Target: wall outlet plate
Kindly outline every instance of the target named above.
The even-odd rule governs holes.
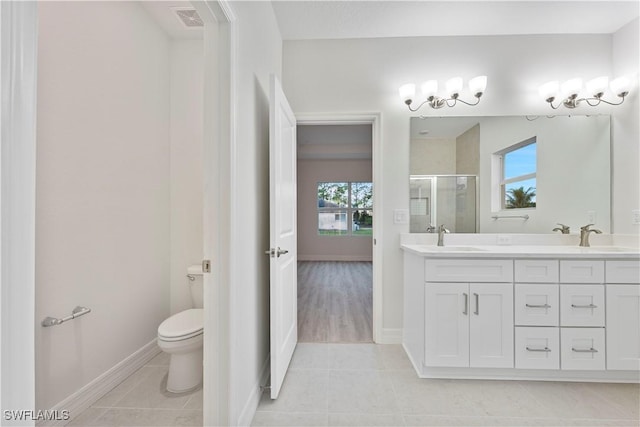
[[[497,245],[511,245],[512,243],[512,237],[511,235],[503,234],[498,234],[497,237],[496,241]]]
[[[632,210],[632,224],[635,225],[640,225],[640,210]]]
[[[590,224],[596,224],[597,220],[597,216],[596,211],[592,210],[588,211],[587,212],[587,222]]]
[[[408,224],[409,222],[409,210],[405,209],[395,209],[394,212],[394,223],[397,224]]]

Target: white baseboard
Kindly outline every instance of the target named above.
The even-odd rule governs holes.
[[[51,411],[57,411],[68,410],[72,419],[79,415],[84,411],[136,371],[161,352],[154,339],[131,355],[53,407]],[[57,426],[65,425],[70,420],[46,421],[37,423],[38,426]]]
[[[297,258],[299,262],[300,261],[325,261],[362,262],[372,262],[372,255],[367,255],[361,256],[355,255],[310,255],[298,254]]]
[[[263,365],[258,381],[254,386],[253,390],[246,402],[238,418],[237,426],[250,426],[260,401],[262,393],[261,386],[266,384],[270,374],[270,357],[268,357]]]
[[[383,328],[380,338],[375,343],[382,344],[402,344],[402,332],[403,332],[401,328]]]

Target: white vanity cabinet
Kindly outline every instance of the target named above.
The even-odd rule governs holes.
[[[606,327],[607,370],[640,370],[640,263],[632,261],[606,261]]]
[[[579,257],[522,254],[510,257],[504,253],[490,255],[443,253],[421,255],[419,250],[408,250],[405,254],[403,345],[419,376],[425,378],[474,378],[589,381],[610,381],[637,382],[640,369],[640,262],[633,257],[627,259],[604,255],[599,259],[593,256]]]
[[[425,292],[425,327],[424,343],[425,365],[437,367],[463,367],[506,368],[513,367],[513,262],[509,260],[434,260],[427,259],[424,264]]]

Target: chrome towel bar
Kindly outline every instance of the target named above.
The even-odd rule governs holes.
[[[81,316],[90,313],[91,309],[84,307],[78,306],[74,308],[71,315],[61,318],[46,317],[40,324],[44,327],[48,327],[58,325]]]
[[[495,220],[502,219],[522,219],[527,220],[529,219],[529,215],[527,214],[523,214],[525,215],[521,215],[503,216],[495,215],[491,217],[491,218]]]

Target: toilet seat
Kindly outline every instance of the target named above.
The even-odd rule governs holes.
[[[181,341],[203,334],[203,309],[188,309],[173,315],[162,322],[158,328],[158,338],[163,341]]]

